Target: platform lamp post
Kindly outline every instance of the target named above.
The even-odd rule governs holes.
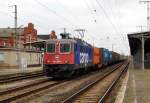
[[[144,52],[145,47],[144,49],[145,42],[143,34],[142,34],[141,38],[142,46],[142,70],[146,69],[145,68],[145,67],[144,63],[145,65],[144,61],[145,57],[144,59],[145,52],[144,54],[145,50]],[[143,31],[143,27],[146,27],[144,26],[135,26],[141,28],[141,33]]]
[[[144,51],[144,46],[145,42],[144,44],[145,40],[144,42],[144,37],[142,33],[142,69],[143,71],[145,67],[144,64],[144,54],[145,56]]]
[[[145,41],[150,38],[150,36],[144,36],[144,35],[143,33],[141,37],[142,41],[141,39],[142,43],[142,70],[146,69],[145,68],[145,46],[144,48],[145,44]]]
[[[20,53],[21,45],[21,32],[19,32],[19,28],[20,30],[22,26],[23,28],[23,25],[20,25],[17,30],[18,39],[16,40],[18,40],[17,49],[17,58],[18,64],[18,68],[21,68],[22,67],[21,62],[21,57]]]

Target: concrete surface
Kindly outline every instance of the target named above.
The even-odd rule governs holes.
[[[130,68],[129,73],[129,79],[127,84],[127,88],[125,94],[123,103],[150,103],[150,69],[142,70]]]
[[[0,76],[5,75],[13,74],[24,73],[28,73],[37,71],[41,71],[42,69],[42,67],[27,67],[29,68],[20,69],[22,68],[18,69],[19,68],[12,69],[0,68]]]
[[[40,66],[42,63],[42,53],[37,51],[26,51],[22,49],[18,52],[16,49],[6,48],[0,48],[0,69],[4,67],[6,68],[10,68],[10,70],[13,66],[13,68],[17,66],[18,64],[19,63],[23,65],[33,66],[36,65]],[[18,59],[20,57],[19,61],[18,63]]]

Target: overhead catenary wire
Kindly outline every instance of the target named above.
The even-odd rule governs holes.
[[[11,19],[13,19],[13,16],[5,12],[1,11],[0,12],[0,13],[6,16]]]
[[[21,25],[25,23],[28,23],[28,21],[31,21],[26,19],[30,17],[28,16],[22,16],[18,15],[18,25]],[[14,11],[5,12],[7,11],[0,11],[1,13],[2,14],[7,16],[8,18],[13,19],[15,17],[10,14]],[[39,19],[38,21],[38,18],[34,18],[34,21],[40,22],[41,23]],[[43,26],[40,28],[46,29],[47,29],[47,28]],[[20,14],[20,8],[18,11],[18,14]],[[17,4],[15,2],[11,2],[13,4]],[[21,0],[20,2],[22,3]],[[21,7],[20,5],[19,7]],[[22,12],[23,12],[23,11],[22,10]],[[20,21],[21,21],[21,22],[20,23]],[[9,25],[10,25],[10,24],[9,23]],[[24,24],[24,26],[25,26],[25,25]],[[9,26],[8,25],[8,27],[9,27]]]
[[[96,24],[95,20],[96,22],[96,18],[94,16],[94,8],[92,11],[92,9],[86,0],[83,0],[85,5],[86,5],[87,8],[89,12],[92,16],[92,22],[95,22]],[[64,6],[63,5],[60,1],[61,0],[55,0],[57,3],[61,5],[61,6],[65,11],[68,11],[70,16],[72,16],[76,21],[78,19],[79,22],[80,20],[78,17],[78,15],[73,16],[71,11]],[[80,21],[80,25],[81,27],[81,23],[83,28],[84,27],[87,26],[88,28],[89,24],[90,23],[82,23]],[[66,9],[67,9],[68,10],[66,10]]]
[[[73,11],[69,8],[63,5],[63,3],[59,0],[54,0],[58,3],[57,4],[61,6],[62,9],[63,7],[64,11],[66,11],[68,13],[70,17],[72,17],[74,21],[81,21],[81,20],[78,15],[74,15],[73,12],[75,11]],[[84,26],[89,24],[80,23],[79,25],[78,23],[78,27],[76,25],[76,28],[83,27],[86,27]],[[68,29],[68,28],[67,27],[67,29]]]
[[[60,1],[61,0],[55,0],[57,3],[58,4],[67,12],[68,12],[71,17],[75,19],[73,20],[79,20],[78,15],[73,15],[73,12],[68,8],[63,5]]]
[[[115,24],[113,24],[117,26],[117,29],[119,26],[117,21],[115,20],[119,18],[116,18],[120,16],[116,16],[113,9],[112,5],[109,5],[108,8],[112,14],[112,19],[114,20]],[[121,29],[118,29],[118,30],[120,34],[122,32]],[[109,1],[109,3],[110,3],[110,2]],[[108,3],[107,2],[107,4],[108,4]],[[115,8],[115,10],[116,10],[116,9]],[[119,21],[119,20],[118,19],[118,21]]]
[[[108,21],[112,26],[116,33],[117,34],[122,34],[118,31],[121,29],[118,29],[118,25],[115,25],[113,21],[112,23],[112,21],[107,13],[104,8],[98,0],[96,0],[97,3],[99,7],[100,7]],[[120,38],[121,44],[123,44],[126,48],[126,45],[122,40],[123,37],[124,39],[123,35],[119,35],[122,37]]]
[[[44,4],[37,0],[34,0],[34,1],[46,9],[50,12],[57,16],[58,18],[63,20],[64,21],[65,21],[69,24],[74,27],[78,27],[78,26],[68,19],[63,16],[59,14],[54,10],[51,9]]]
[[[42,25],[42,26],[37,26],[44,29],[44,30],[47,30],[49,32],[52,29],[56,30],[56,29],[59,29],[60,27],[57,27],[56,25],[51,25],[48,22],[51,22],[51,21],[49,21],[50,19],[45,18],[45,19],[43,17],[42,18],[39,15],[38,18],[35,18],[33,19],[33,16],[21,16],[19,19],[19,20],[24,21],[24,22],[31,21],[32,20],[32,23],[33,21],[35,22]],[[20,2],[22,5],[21,7],[23,7],[24,5],[23,2],[21,2],[21,0],[20,0]],[[35,13],[37,13],[37,12],[32,12],[32,15],[35,15]],[[48,20],[45,22],[43,20]],[[24,11],[21,12],[24,13]],[[60,24],[60,23],[57,23],[57,24]],[[41,5],[39,5],[40,7]],[[24,14],[21,14],[24,15]],[[46,17],[46,16],[43,16]],[[37,2],[36,2],[37,3]],[[32,19],[33,19],[33,20]],[[48,24],[47,23],[48,23]],[[63,23],[62,24],[63,24]],[[42,33],[43,34],[43,33]],[[47,34],[47,33],[46,34]]]
[[[87,8],[92,16],[95,23],[97,22],[96,18],[95,18],[93,13],[96,12],[94,10],[96,9],[91,8],[87,1],[88,0],[82,0],[84,1],[86,6],[87,6]]]
[[[96,15],[97,16],[99,16],[97,12],[97,10],[94,5],[94,2],[91,2],[88,0],[90,2],[89,5],[91,4],[91,8],[94,12]]]
[[[68,17],[65,15],[61,14],[56,10],[51,7],[47,4],[39,0],[35,0],[32,2],[36,3],[34,1],[39,2],[43,5],[41,5],[38,3],[39,10],[40,8],[43,9],[43,8],[46,9],[52,13],[53,13],[52,15],[53,17],[53,14],[59,18],[59,20],[63,20],[64,21],[59,23],[61,24],[57,23],[55,24],[57,25],[52,25],[56,27],[58,24],[58,26],[63,24],[63,22],[65,22],[69,24],[70,25],[72,25],[69,27],[74,27],[78,22],[78,24],[87,25],[91,24],[89,23],[83,23],[74,21],[75,18],[76,20],[76,16],[78,16],[79,15],[75,15],[74,18],[71,14],[75,14],[71,11],[71,9],[65,7],[67,6],[63,5],[62,6],[60,9],[62,10],[64,8],[63,12],[64,10],[64,12],[68,11],[69,15]],[[85,3],[87,7],[87,9],[91,15],[90,14],[90,19],[87,21],[91,20],[89,21],[93,20],[92,21],[96,20],[96,23],[94,24],[98,24],[98,22],[97,22],[99,18],[94,16],[96,15],[95,14],[100,16],[101,15],[105,14],[105,13],[99,14],[97,13],[99,13],[99,9],[95,8],[98,7],[99,8],[97,4],[91,0],[82,0],[86,2]],[[109,16],[111,15],[108,15],[108,12],[104,5],[101,4],[101,6],[103,6],[104,11],[105,9],[106,14],[106,15],[103,15],[106,16],[107,15],[109,17],[105,17],[106,20],[109,19],[108,21],[111,25],[109,26],[114,26],[113,29],[115,30],[116,34],[120,34],[117,32],[121,29],[119,28],[120,29],[116,28],[119,26],[114,23],[116,23],[115,21],[113,22],[112,18]],[[51,19],[47,19],[46,22],[42,20],[45,19],[42,16],[38,16],[40,17],[34,19],[33,21],[37,21],[39,25],[40,24],[42,24],[44,25],[39,27],[41,28],[45,28],[48,29],[50,25],[47,22],[51,21]],[[22,16],[19,18],[22,18],[26,20],[26,21],[30,19],[30,17],[32,21],[32,17],[26,16]],[[46,14],[45,14],[47,18],[50,15]],[[102,23],[104,23],[102,20],[101,24],[100,22],[99,22],[103,27]],[[104,31],[106,32],[110,32],[109,34],[111,33],[112,35],[111,31]],[[70,21],[71,15],[73,17]],[[35,13],[37,12],[33,12],[33,16],[34,14]],[[58,20],[56,17],[55,20]],[[57,0],[55,1],[59,1],[61,0]],[[97,26],[98,28],[98,25],[94,25]],[[112,23],[112,24],[110,23],[111,21]],[[77,2],[80,3],[82,2]],[[63,3],[62,1],[61,3]],[[94,7],[95,5],[96,7]],[[94,29],[96,29],[95,27]],[[37,3],[36,4],[37,6]],[[59,4],[58,5],[59,7]],[[75,25],[74,24],[75,22]]]
[[[117,34],[119,34],[119,33],[116,27],[109,17],[105,10],[98,0],[96,0],[97,3],[99,7],[100,7],[104,14],[107,19],[114,29]]]
[[[119,22],[119,26],[122,33],[122,35],[121,34],[123,41],[122,39],[122,44],[124,44],[125,49],[124,47],[125,51],[129,51],[126,49],[128,49],[127,46],[127,42],[128,44],[127,39],[125,43],[124,41],[124,37],[125,38],[127,38],[127,35],[123,35],[124,34],[122,29],[123,27],[122,22],[121,24],[121,20],[122,19],[118,18]],[[120,4],[121,1],[119,0],[115,0],[115,4],[116,6],[114,7],[118,7],[117,11],[118,9],[117,13],[118,11],[118,15],[121,15],[121,8],[120,10],[121,6],[121,2]],[[125,37],[125,36],[126,36],[126,37]]]
[[[117,26],[118,28],[119,26],[120,38],[121,42],[124,46],[126,49],[126,44],[123,39],[124,39],[124,37],[123,32],[121,28],[122,28],[120,18],[121,17],[117,16],[116,17],[120,17],[116,19],[118,19],[118,22],[115,21]],[[113,10],[112,6],[109,6],[111,11],[112,11],[113,18],[115,19],[114,15],[115,16],[115,15],[113,11]],[[115,0],[115,7],[117,7],[117,1],[120,2],[118,1],[120,0]],[[118,7],[119,9],[115,9],[119,11],[118,14],[119,16],[120,14],[120,6]]]

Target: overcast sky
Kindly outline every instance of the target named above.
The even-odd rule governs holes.
[[[138,0],[0,0],[0,27],[3,28],[10,26],[8,27],[13,27],[14,25],[14,12],[14,8],[8,6],[13,5],[17,5],[18,7],[18,28],[21,24],[22,25],[26,26],[28,22],[32,22],[35,26],[35,27],[38,31],[38,34],[46,34],[50,33],[51,30],[55,30],[58,36],[60,32],[63,32],[63,28],[66,28],[68,32],[72,33],[75,37],[78,34],[73,30],[80,28],[84,29],[86,30],[84,39],[98,47],[104,47],[118,52],[121,53],[129,54],[129,50],[127,37],[127,33],[130,33],[140,31],[140,28],[135,27],[138,26],[146,26],[146,4],[141,3],[140,4]],[[146,28],[143,29],[146,30]]]

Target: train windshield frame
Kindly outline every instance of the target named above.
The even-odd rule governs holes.
[[[69,43],[60,43],[60,53],[64,53],[62,54],[66,53],[70,53],[71,51],[71,44]]]
[[[47,43],[46,49],[47,53],[55,53],[56,51],[56,47],[55,43]]]

